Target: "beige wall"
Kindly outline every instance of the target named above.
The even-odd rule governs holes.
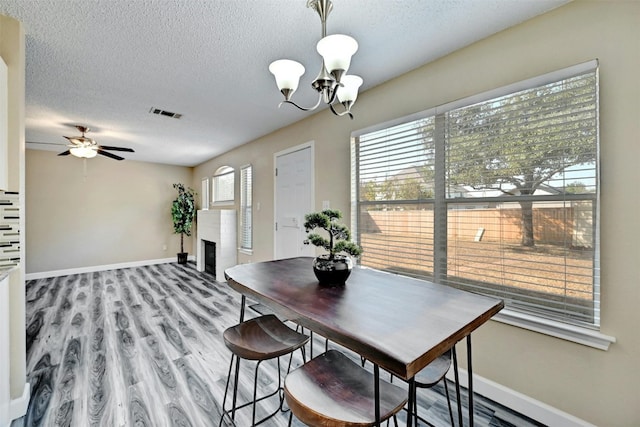
[[[56,152],[37,150],[26,150],[26,177],[27,193],[26,202],[27,242],[26,267],[27,273],[34,273],[176,257],[179,247],[179,235],[173,234],[170,207],[177,194],[171,184],[178,182],[189,184],[192,179],[192,168],[139,162],[129,160],[117,161],[99,156],[86,161],[86,177],[84,170],[84,161],[72,156],[58,157]],[[191,247],[191,238],[185,238],[185,250],[189,251]],[[163,250],[163,245],[167,245],[167,250]]]
[[[638,261],[639,223],[635,218],[640,209],[640,198],[634,190],[640,180],[638,163],[640,159],[640,78],[640,1],[577,1],[477,43],[362,94],[354,108],[355,120],[335,117],[325,111],[245,145],[195,168],[193,185],[199,187],[201,178],[212,174],[218,166],[227,164],[236,168],[249,162],[254,165],[254,205],[262,208],[254,213],[254,253],[252,257],[240,254],[239,262],[269,260],[273,255],[273,153],[311,140],[315,141],[316,208],[320,208],[322,200],[331,200],[331,206],[349,214],[349,138],[351,132],[461,98],[596,58],[600,60],[602,171],[602,322],[601,331],[618,339],[606,352],[492,321],[474,334],[474,369],[477,374],[600,426],[640,426],[638,399],[640,392],[640,334],[637,329],[640,322],[640,265]],[[280,114],[289,114],[284,106]]]

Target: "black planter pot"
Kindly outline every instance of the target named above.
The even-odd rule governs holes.
[[[185,264],[187,263],[188,253],[186,252],[180,252],[182,253],[177,253],[177,258],[178,264]]]
[[[343,255],[335,255],[333,259],[329,259],[329,254],[325,254],[317,257],[313,260],[313,270],[320,284],[324,286],[343,286],[351,273],[353,267],[353,263],[350,257]]]

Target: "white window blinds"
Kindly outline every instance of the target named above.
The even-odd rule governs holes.
[[[494,295],[504,299],[509,308],[568,323],[592,327],[599,327],[598,208],[598,86],[597,63],[593,61],[496,91],[435,109],[418,119],[358,135],[354,140],[353,176],[356,181],[356,235],[364,250],[361,260],[363,265],[421,277],[475,292]]]
[[[360,136],[358,146],[359,217],[358,232],[360,243],[366,249],[361,259],[362,265],[406,274],[430,275],[433,267],[433,213],[434,177],[434,121],[432,116]],[[409,250],[414,256],[408,257],[403,254]]]
[[[252,165],[241,167],[240,174],[240,189],[241,193],[240,202],[240,226],[241,234],[240,238],[241,248],[249,250],[252,249]]]
[[[206,210],[210,209],[209,208],[209,178],[203,178],[201,184],[201,209]]]

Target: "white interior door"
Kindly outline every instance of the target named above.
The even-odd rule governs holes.
[[[314,190],[313,179],[313,142],[280,153],[276,153],[275,158],[276,171],[275,176],[275,251],[275,259],[280,259],[301,256],[315,256],[314,247],[303,243],[306,238],[306,233],[303,226],[305,215],[313,211]]]

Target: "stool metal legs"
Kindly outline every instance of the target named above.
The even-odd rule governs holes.
[[[411,403],[412,407],[409,412],[414,414],[414,420],[411,424],[417,427],[418,425],[418,420],[423,422],[432,427],[432,424],[425,420],[425,419],[418,415],[417,394],[417,388],[414,381],[409,383],[409,391],[413,396]],[[454,427],[455,425],[454,417],[450,397],[446,377],[443,380],[450,418],[451,426]]]
[[[273,391],[259,398],[257,397],[258,379],[259,370],[262,360],[256,361],[256,365],[254,373],[253,396],[253,400],[237,406],[238,379],[239,375],[241,358],[232,353],[231,361],[229,367],[222,406],[222,412],[219,426],[221,426],[225,417],[229,415],[235,426],[235,412],[240,409],[252,405],[252,422],[251,426],[256,426],[261,424],[274,416],[279,412],[287,412],[283,409],[284,399],[284,393],[282,385],[282,381],[280,357],[277,358],[278,380],[277,388]],[[279,394],[279,404],[277,409],[273,412],[260,420],[256,421],[256,404],[261,401],[276,395]],[[229,386],[231,381],[231,373],[234,369],[234,380],[232,400],[232,407],[228,409],[225,407],[229,390]],[[303,363],[307,361],[304,347],[300,348],[302,355]],[[288,364],[287,371],[288,373],[292,363],[293,353],[291,353]],[[234,368],[234,361],[235,363],[235,371]]]

